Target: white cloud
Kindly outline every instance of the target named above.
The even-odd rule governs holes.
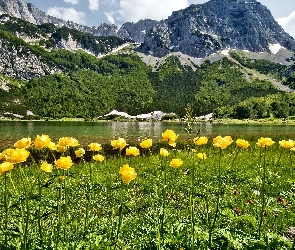
[[[78,0],[64,0],[64,2],[69,3],[73,5],[77,4],[78,2]]]
[[[157,20],[166,19],[170,15],[171,15],[173,11],[179,10],[187,7],[188,3],[187,0],[161,0],[163,1],[155,0],[120,0],[120,8],[119,13],[120,19],[124,22],[130,21],[131,22],[136,22],[141,19],[145,19],[147,18]]]
[[[113,15],[115,13],[111,12],[104,12],[104,13],[106,16],[109,22],[109,23],[114,24],[115,24],[115,21]]]
[[[57,7],[53,7],[48,9],[47,14],[53,16],[67,21],[69,20],[79,24],[83,24],[83,26],[86,22],[85,21],[85,14],[84,12],[76,11],[76,10],[72,8]]]
[[[93,11],[100,9],[99,8],[99,0],[89,0],[89,9]]]
[[[291,36],[295,38],[295,11],[293,11],[289,16],[281,18],[278,18],[276,21],[282,26],[284,30],[290,34]]]

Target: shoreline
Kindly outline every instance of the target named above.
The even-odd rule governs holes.
[[[196,124],[200,123],[223,124],[248,124],[279,125],[295,125],[295,116],[290,118],[279,119],[277,118],[253,119],[239,119],[223,118],[217,119],[219,118],[213,119],[196,119],[190,123]],[[5,121],[12,122],[98,122],[96,123],[105,122],[119,122],[117,123],[124,122],[154,122],[171,123],[175,122],[176,123],[188,123],[185,121],[180,119],[168,120],[144,120],[126,119],[106,120],[94,119],[90,120],[86,120],[83,118],[69,118],[53,119],[49,119],[44,119],[33,120],[11,119],[0,119],[0,122],[7,122]]]

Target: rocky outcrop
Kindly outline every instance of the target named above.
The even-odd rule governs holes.
[[[144,39],[144,42],[140,48],[141,52],[152,54],[155,56],[162,57],[172,52],[180,51],[185,54],[195,57],[204,57],[213,53],[226,49],[238,49],[258,52],[269,51],[269,44],[278,44],[290,50],[295,51],[295,40],[283,30],[281,26],[276,22],[267,8],[255,0],[242,1],[240,0],[212,0],[204,4],[192,5],[184,10],[176,11],[167,19],[160,22],[147,33]]]
[[[33,77],[39,78],[41,76],[55,73],[61,71],[55,67],[50,67],[45,63],[35,54],[26,47],[20,46],[11,45],[6,39],[2,38],[0,40],[0,73],[11,77],[23,80],[27,80]]]

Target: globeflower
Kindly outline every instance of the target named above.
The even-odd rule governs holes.
[[[9,162],[6,161],[6,162],[1,163],[0,166],[0,174],[3,174],[8,171],[14,168],[14,167],[13,163]]]
[[[140,147],[143,148],[150,148],[152,145],[152,139],[145,139],[147,140],[143,140],[140,144]]]
[[[290,149],[294,147],[295,146],[295,142],[294,141],[289,139],[288,141],[285,140],[279,141],[279,145],[284,148],[286,149]]]
[[[57,166],[57,168],[62,168],[60,169],[68,170],[73,164],[73,163],[70,156],[66,156],[68,157],[60,157],[57,161],[56,159],[55,163]]]
[[[27,158],[30,154],[30,152],[23,148],[21,149],[13,149],[6,151],[6,154],[5,158],[7,162],[8,161],[12,163],[20,163],[26,161]]]
[[[5,149],[0,155],[0,160],[7,161],[8,161],[9,157],[9,155],[13,149],[11,148],[7,148],[9,149]]]
[[[162,137],[163,137],[162,141],[168,141],[168,143],[170,146],[175,147],[176,145],[175,141],[177,140],[178,136],[178,134],[177,136],[173,130],[171,130],[167,129],[163,134],[162,132]]]
[[[46,162],[43,162],[40,167],[42,171],[49,173],[47,172],[52,172],[53,166],[53,165]]]
[[[169,154],[168,150],[164,149],[165,148],[160,148],[160,155],[164,157],[170,156],[169,155]]]
[[[126,155],[129,156],[138,156],[140,153],[138,148],[134,147],[131,147],[130,145],[130,147],[126,149]]]
[[[48,135],[44,135],[42,134],[41,136],[37,135],[36,139],[34,141],[34,147],[37,149],[41,149],[45,147],[49,147],[47,146],[49,145],[51,141],[49,136]]]
[[[30,147],[31,143],[31,138],[23,138],[19,140],[14,144],[14,147],[19,149],[23,148],[27,148]]]
[[[174,168],[179,168],[183,163],[184,162],[180,159],[172,159],[170,163],[170,166]]]
[[[126,184],[128,184],[137,177],[137,175],[134,168],[130,167],[128,164],[124,164],[126,165],[122,165],[124,166],[120,168],[119,172],[121,175],[122,181]]]
[[[194,144],[198,146],[204,145],[207,144],[208,140],[208,138],[204,136],[200,137],[195,137],[193,140]]]
[[[102,162],[104,160],[104,156],[99,154],[93,156],[93,160],[97,161],[98,162]]]
[[[67,146],[74,147],[79,146],[78,140],[74,139],[76,138],[70,137],[62,137],[61,139],[60,137],[58,144],[61,146]]]
[[[76,157],[84,157],[82,156],[86,153],[85,152],[84,148],[77,148],[79,149],[75,150],[75,153]]]
[[[58,146],[58,145],[53,142],[51,142],[46,146],[51,150],[57,150]]]
[[[261,137],[262,138],[258,139],[257,145],[260,147],[267,147],[271,146],[275,143],[271,138],[267,138]]]
[[[236,144],[238,147],[244,148],[248,148],[250,145],[251,144],[247,141],[242,139],[237,139]]]
[[[198,153],[197,156],[199,159],[203,160],[207,159],[207,157],[205,153]]]
[[[69,146],[63,146],[58,144],[56,148],[57,152],[62,153],[66,151],[68,147]]]
[[[91,151],[100,151],[102,148],[101,144],[97,143],[91,143],[87,146],[89,147]]]
[[[121,138],[118,138],[118,140],[112,140],[111,143],[112,147],[113,145],[113,149],[118,149],[122,150],[125,146],[126,148],[127,143],[126,143],[125,139]]]
[[[233,141],[231,136],[226,136],[224,137],[218,136],[213,139],[213,146],[216,147],[223,149],[224,149],[230,145]]]

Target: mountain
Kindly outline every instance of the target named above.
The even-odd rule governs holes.
[[[276,22],[267,8],[255,0],[241,1],[243,0],[212,0],[206,3],[197,5],[193,5],[183,10],[176,11],[167,19],[161,21],[148,32],[140,49],[142,52],[153,54],[154,56],[161,57],[173,52],[179,51],[185,54],[195,57],[204,57],[213,53],[226,49],[234,49],[247,50],[257,52],[269,51],[269,44],[279,44],[291,51],[295,51],[295,39],[285,32],[280,25]]]
[[[106,24],[104,23],[97,27],[94,26],[90,27],[78,24],[71,21],[65,21],[48,15],[44,12],[35,7],[33,4],[24,2],[23,0],[0,0],[0,14],[7,14],[13,17],[16,17],[37,25],[48,23],[52,23],[57,27],[61,27],[65,26],[71,29],[75,29],[82,32],[86,32],[96,36],[117,36],[121,38],[128,38],[140,43],[143,42],[143,37],[145,34],[144,30],[149,30],[158,21],[148,20],[142,20],[136,23],[128,23],[124,24],[119,28],[118,26],[111,24]]]
[[[11,16],[17,17],[37,25],[47,23],[52,23],[59,27],[63,26],[92,34],[98,36],[117,36],[121,38],[127,38],[141,44],[139,51],[147,54],[151,54],[158,57],[162,57],[172,52],[180,52],[195,57],[204,57],[225,49],[233,49],[248,50],[254,52],[270,51],[269,46],[272,44],[279,44],[288,50],[295,51],[295,42],[294,38],[284,31],[280,25],[276,22],[267,8],[256,0],[211,0],[203,4],[192,5],[185,9],[173,12],[171,16],[166,19],[160,21],[148,20],[141,20],[136,23],[129,22],[122,25],[120,28],[115,25],[103,24],[97,27],[89,27],[62,20],[51,16],[49,16],[29,3],[26,3],[22,0],[0,0],[0,13],[5,13]]]
[[[0,34],[0,117],[19,118],[26,119],[40,117],[57,118],[68,117],[78,117],[88,119],[104,115],[114,109],[134,115],[149,113],[156,110],[183,116],[188,105],[194,110],[194,115],[202,115],[214,112],[214,117],[258,118],[295,116],[295,69],[294,40],[274,20],[267,8],[254,0],[245,2],[237,0],[213,0],[201,5],[192,5],[186,9],[173,12],[171,16],[162,21],[142,20],[136,23],[127,22],[119,29],[114,25],[103,24],[98,27],[87,27],[48,16],[43,12],[21,0],[0,0]]]

